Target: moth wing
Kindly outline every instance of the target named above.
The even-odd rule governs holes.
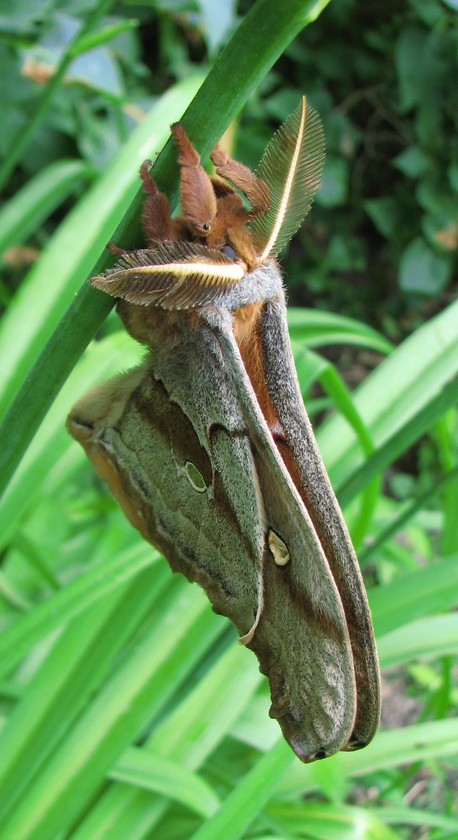
[[[288,333],[284,300],[278,296],[265,304],[261,323],[264,373],[267,387],[285,438],[283,455],[293,466],[297,488],[313,523],[316,534],[326,556],[343,605],[352,649],[357,691],[357,707],[354,727],[347,749],[363,748],[374,736],[380,719],[380,682],[378,660],[371,617],[360,569],[349,534],[318,449],[310,422],[305,410],[295,370]]]
[[[249,634],[259,617],[250,644],[271,684],[272,715],[278,719],[284,734],[298,756],[305,761],[331,754],[344,746],[351,732],[355,713],[355,687],[351,652],[344,614],[334,581],[301,501],[279,457],[254,434],[242,402],[234,392],[233,373],[240,363],[230,337],[204,324],[190,320],[179,346],[158,348],[144,367],[106,384],[74,406],[68,428],[83,446],[136,528],[164,553],[173,568],[204,587],[217,612],[229,616],[242,634]],[[293,559],[284,568],[275,563],[268,537],[277,532],[284,540]]]
[[[184,242],[164,242],[156,248],[140,250],[122,256],[118,263],[106,272],[91,279],[89,284],[113,296],[141,306],[152,305],[174,310],[185,309],[217,302],[227,293],[228,288],[242,280],[246,273],[246,265],[241,261],[232,259],[221,252],[196,243]]]
[[[262,507],[265,539],[262,563],[263,605],[260,620],[248,645],[258,655],[262,672],[269,677],[272,698],[271,715],[279,720],[285,738],[302,761],[325,757],[345,747],[352,736],[356,712],[356,689],[353,657],[346,617],[338,589],[313,523],[272,438],[241,360],[233,334],[222,328],[219,338],[223,348],[223,354],[245,420]]]

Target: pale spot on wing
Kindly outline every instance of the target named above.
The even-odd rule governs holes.
[[[277,566],[286,566],[290,560],[290,557],[288,549],[285,543],[277,533],[271,529],[269,529],[268,536],[268,545]]]

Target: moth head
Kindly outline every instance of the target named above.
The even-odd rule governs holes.
[[[200,156],[179,122],[170,127],[177,146],[181,175],[182,216],[172,218],[166,196],[159,192],[149,172],[149,162],[143,165],[140,172],[146,199],[143,215],[144,226],[151,248],[124,255],[114,268],[90,281],[92,285],[132,303],[170,308],[190,308],[218,302],[230,286],[239,283],[247,274],[273,259],[298,228],[309,209],[319,184],[324,158],[323,132],[319,118],[303,98],[299,106],[275,134],[268,146],[256,172],[229,157],[220,146],[216,146],[211,155],[217,177],[212,179],[200,164]]]

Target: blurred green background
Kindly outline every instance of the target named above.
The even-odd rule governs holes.
[[[434,838],[457,837],[458,741],[456,652],[458,641],[458,305],[456,298],[458,235],[458,3],[454,0],[278,2],[94,2],[30,2],[0,3],[0,183],[3,191],[0,212],[0,404],[3,417],[0,480],[7,487],[0,510],[0,692],[0,817],[2,838],[165,838]],[[171,574],[165,562],[133,532],[63,426],[71,404],[92,385],[136,363],[143,351],[123,333],[107,299],[84,286],[86,278],[108,262],[104,245],[113,237],[123,246],[141,243],[137,170],[143,159],[158,154],[169,137],[169,124],[187,110],[188,131],[205,155],[227,128],[225,141],[233,156],[255,167],[267,142],[304,92],[322,117],[328,146],[324,179],[310,215],[282,258],[290,308],[290,330],[299,377],[321,450],[353,536],[368,587],[384,678],[382,731],[366,750],[303,767],[280,739],[278,726],[268,718],[268,692],[253,655],[237,646],[234,628],[213,613],[200,590]],[[178,193],[172,145],[158,159],[158,181],[173,198]]]

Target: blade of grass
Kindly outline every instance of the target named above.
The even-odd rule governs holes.
[[[61,738],[65,737],[74,720],[106,677],[106,672],[129,637],[170,582],[170,576],[164,566],[161,574],[152,575],[152,569],[145,570],[133,580],[125,581],[124,586],[112,591],[100,602],[81,613],[76,621],[70,622],[63,630],[43,664],[29,684],[22,700],[15,708],[0,736],[0,750],[2,757],[0,769],[0,821],[21,796],[24,790]],[[132,610],[133,601],[137,609]]]
[[[87,804],[103,784],[105,776],[112,763],[140,732],[151,718],[163,707],[179,679],[183,679],[202,652],[213,641],[222,621],[209,612],[206,600],[202,592],[177,577],[168,589],[152,626],[110,678],[78,721],[70,734],[55,752],[35,781],[24,793],[11,818],[2,825],[2,840],[41,840],[53,837],[61,832],[84,811]],[[176,616],[172,625],[170,614]]]
[[[20,618],[8,629],[4,630],[0,636],[0,678],[4,678],[38,642],[67,621],[79,614],[117,587],[123,586],[126,580],[138,574],[157,560],[159,556],[150,546],[140,543],[132,549],[123,551],[74,580],[43,603],[35,605],[33,610]]]
[[[315,348],[343,343],[349,345],[369,348],[387,355],[393,351],[393,345],[379,332],[363,323],[336,313],[318,310],[311,310],[292,306],[288,311],[288,322],[291,339],[305,342],[309,348]]]
[[[364,382],[354,394],[355,404],[364,422],[370,431],[377,449],[386,444],[406,427],[415,428],[415,417],[449,387],[458,372],[458,337],[456,327],[458,316],[458,302],[453,302],[449,307],[420,328],[392,353]],[[320,449],[331,476],[333,486],[339,491],[361,465],[363,458],[359,443],[343,418],[335,415],[320,427],[317,434]],[[445,393],[443,411],[448,401]],[[434,412],[431,412],[431,422],[434,422]],[[371,480],[367,474],[364,480]]]
[[[180,759],[172,761],[162,756],[154,755],[140,749],[130,748],[125,752],[109,775],[114,781],[118,781],[160,794],[167,798],[172,796],[174,801],[180,802],[204,818],[210,817],[217,810],[221,803],[219,798],[210,786],[197,774],[185,768],[182,764]]]
[[[453,613],[448,615],[431,616],[403,625],[399,628],[378,638],[377,642],[381,665],[386,668],[417,659],[435,658],[446,655],[454,655],[458,647],[458,615]]]
[[[432,812],[410,806],[403,807],[384,805],[382,812],[384,821],[391,824],[400,824],[408,826],[418,826],[423,829],[430,827],[440,828],[449,833],[450,840],[456,837],[456,819]]]
[[[137,172],[141,163],[153,150],[161,147],[168,136],[170,119],[177,118],[204,78],[199,75],[190,77],[173,87],[158,101],[132,134],[116,158],[70,213],[55,233],[13,300],[0,328],[0,352],[4,359],[0,372],[0,414],[5,411],[12,398],[22,384],[27,372],[35,362],[42,347],[48,340],[83,282],[93,267],[100,253],[104,252],[103,265],[111,259],[105,249],[116,227],[138,190]],[[70,337],[63,329],[53,353],[54,366],[65,351]],[[95,301],[107,303],[100,294]],[[104,306],[106,315],[112,304]],[[26,391],[33,387],[33,377]]]
[[[458,555],[433,564],[428,567],[419,569],[380,587],[369,590],[369,600],[377,637],[387,633],[415,620],[449,608],[456,604],[458,590]]]
[[[333,401],[340,414],[345,417],[357,434],[362,449],[367,457],[371,456],[375,449],[371,434],[363,421],[354,401],[345,383],[340,374],[333,365],[329,364],[323,371],[320,377],[320,382]],[[365,487],[360,497],[360,509],[351,526],[351,535],[356,550],[358,551],[370,526],[374,516],[381,488],[381,476],[375,475],[371,482]]]
[[[149,753],[178,761],[189,770],[195,770],[201,767],[208,756],[221,745],[233,724],[247,705],[261,680],[261,676],[253,658],[249,657],[243,649],[234,642],[231,634],[227,649],[216,659],[191,691],[158,726],[144,746]],[[159,821],[173,805],[170,800],[153,796],[119,785],[113,785],[101,798],[75,834],[74,840],[92,840],[96,837],[109,837],[113,840],[142,840],[156,830]]]
[[[270,804],[267,810],[267,816],[277,830],[280,837],[290,836],[294,837],[302,835],[303,828],[307,825],[307,836],[319,840],[354,840],[354,838],[364,838],[364,840],[400,840],[400,837],[382,823],[383,812],[381,808],[379,814],[372,810],[349,805],[324,803],[275,803]]]
[[[458,378],[444,382],[439,394],[431,395],[428,402],[414,415],[406,418],[404,424],[394,432],[385,443],[380,445],[376,452],[372,455],[342,483],[338,491],[339,500],[344,507],[365,487],[434,425],[437,419],[441,417],[448,408],[458,403]]]
[[[273,748],[259,759],[253,768],[237,785],[227,797],[224,803],[214,816],[208,819],[192,836],[192,840],[214,840],[215,836],[222,840],[236,840],[241,837],[253,820],[262,809],[272,793],[288,766],[295,760],[290,748],[285,741],[279,740]]]
[[[0,209],[0,258],[4,255],[5,251],[13,245],[16,246],[22,243],[41,226],[43,222],[72,192],[78,183],[89,175],[87,163],[77,160],[62,160],[51,163],[38,173]]]
[[[458,718],[435,721],[407,726],[400,729],[382,730],[376,736],[373,742],[363,750],[350,753],[338,753],[325,761],[334,765],[335,772],[355,778],[359,778],[377,772],[421,761],[426,761],[438,759],[445,760],[458,754]],[[317,787],[314,775],[314,765],[302,766],[294,761],[287,769],[276,790],[277,796],[288,798],[299,795],[303,795]]]
[[[458,478],[458,467],[447,473],[435,481],[435,483],[422,493],[413,498],[409,503],[405,505],[401,512],[393,518],[391,522],[384,528],[380,532],[370,543],[362,547],[359,552],[359,559],[362,564],[366,563],[371,557],[377,554],[378,550],[396,534],[421,510],[450,483],[455,483]]]
[[[138,363],[143,355],[143,351],[126,333],[119,332],[91,345],[65,384],[37,433],[4,496],[0,508],[0,548],[6,547],[13,537],[19,521],[36,502],[38,496],[42,493],[47,477],[67,451],[74,445],[64,426],[65,418],[76,399],[102,381]]]

